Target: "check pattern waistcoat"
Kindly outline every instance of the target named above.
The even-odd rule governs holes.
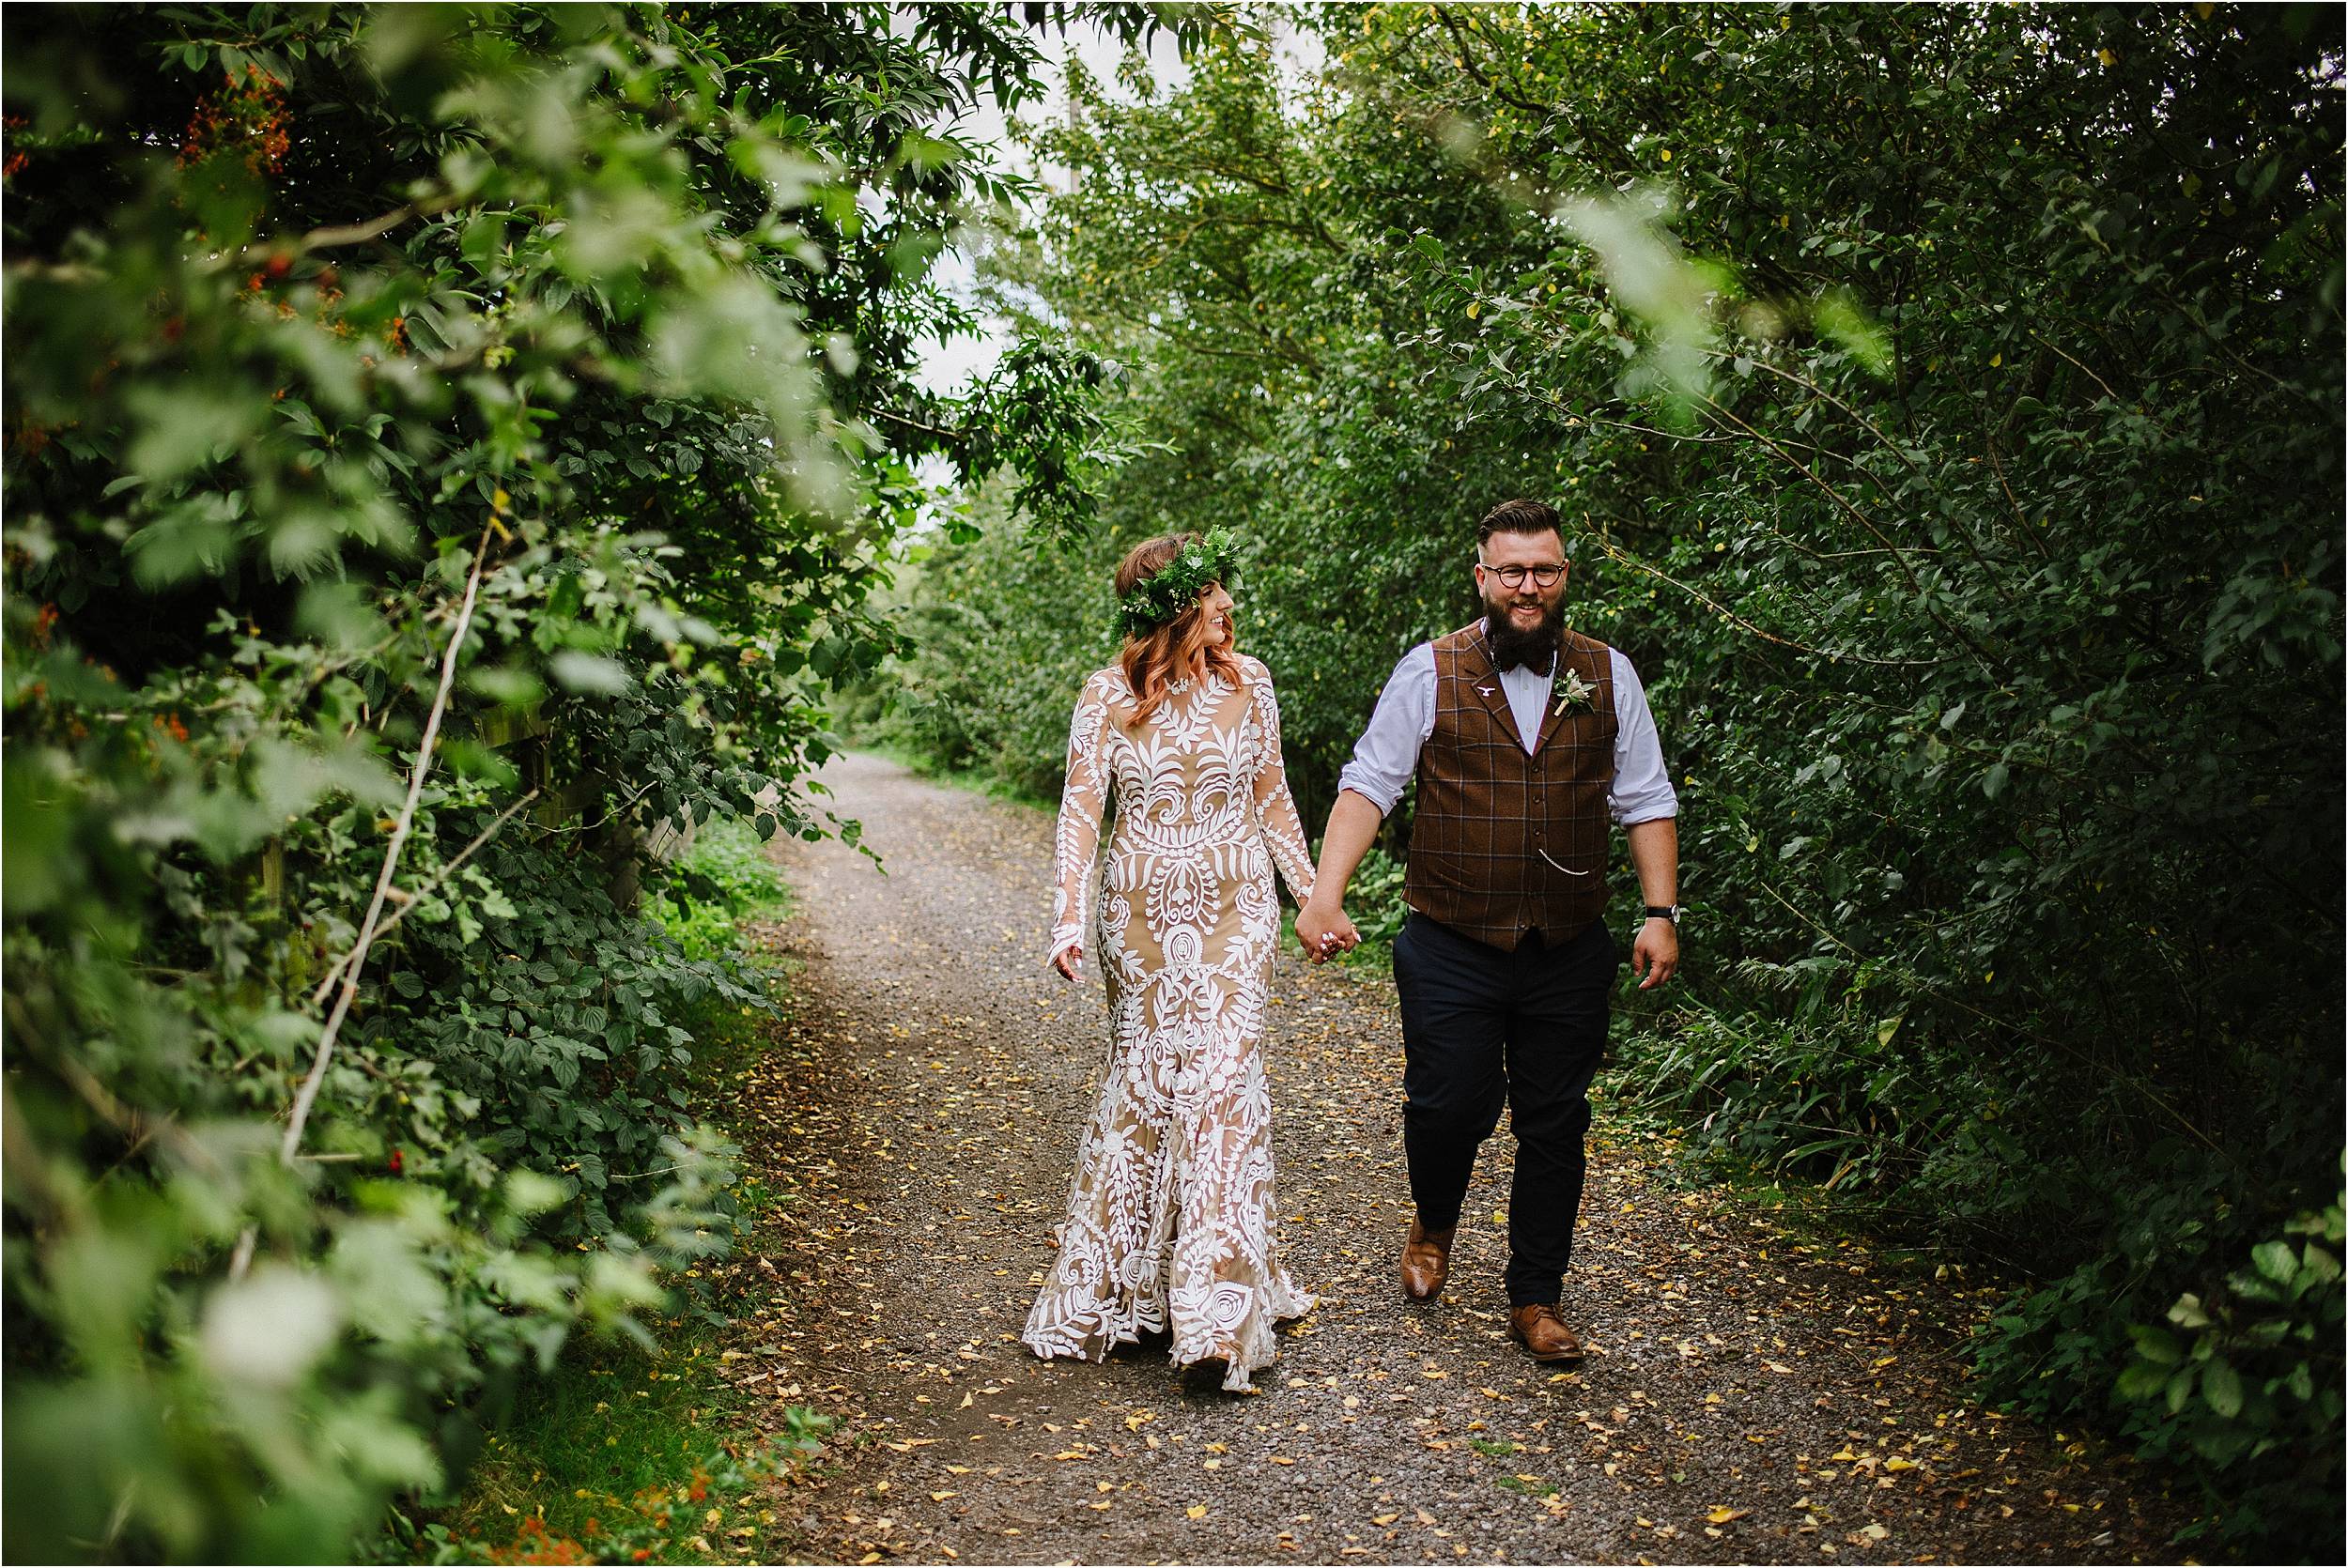
[[[1576,671],[1594,696],[1559,715],[1553,695],[1543,706],[1539,739],[1529,755],[1522,744],[1479,623],[1435,640],[1435,722],[1421,750],[1404,890],[1408,905],[1475,940],[1513,952],[1528,930],[1538,929],[1552,944],[1571,937],[1603,915],[1616,723],[1611,652],[1607,645],[1570,632],[1564,634],[1558,673]]]

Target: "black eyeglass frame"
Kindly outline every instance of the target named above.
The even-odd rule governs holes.
[[[1568,569],[1568,563],[1561,562],[1553,566],[1531,566],[1514,563],[1504,566],[1491,566],[1479,561],[1478,567],[1496,576],[1504,586],[1513,590],[1521,587],[1529,573],[1537,586],[1544,590],[1555,586]]]

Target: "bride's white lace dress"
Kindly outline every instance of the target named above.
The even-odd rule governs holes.
[[[1275,866],[1300,901],[1309,897],[1313,867],[1282,766],[1278,708],[1265,666],[1242,656],[1244,682],[1185,683],[1136,730],[1124,724],[1135,699],[1120,668],[1089,677],[1075,707],[1057,840],[1058,892],[1051,951],[1082,940],[1098,897],[1093,931],[1105,980],[1112,1037],[1100,1098],[1082,1137],[1057,1257],[1022,1335],[1037,1355],[1098,1359],[1146,1331],[1170,1331],[1176,1364],[1224,1358],[1227,1390],[1252,1389],[1252,1374],[1274,1359],[1274,1322],[1302,1315],[1313,1303],[1290,1279],[1276,1252],[1269,1096],[1261,1053],[1270,965],[1282,924],[1272,875]],[[1098,889],[1092,872],[1104,803],[1116,806]]]

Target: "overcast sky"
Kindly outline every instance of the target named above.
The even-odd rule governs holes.
[[[1120,93],[1114,79],[1122,50],[1113,38],[1089,25],[1071,29],[1065,38],[1046,33],[1040,41],[1049,63],[1047,95],[1028,104],[1023,116],[1033,122],[1064,115],[1066,103],[1063,78],[1066,60],[1073,54],[1113,93]],[[988,336],[928,344],[916,377],[927,390],[941,395],[957,392],[974,376],[990,370],[1011,341],[1001,322],[990,319]],[[1007,138],[1004,116],[989,94],[953,128],[966,140],[1003,147]],[[1169,35],[1153,34],[1147,52],[1153,76],[1163,90],[1182,85],[1189,75]],[[950,249],[936,262],[933,275],[941,286],[969,300],[976,276],[970,256],[960,249]],[[1283,34],[1279,41],[1286,75],[1292,78],[1319,68],[1319,38]],[[1033,173],[1018,153],[1006,149],[1004,159],[1023,172]],[[1058,172],[1046,169],[1043,176],[1050,182]]]
[[[1071,29],[1065,37],[1043,34],[1042,46],[1049,63],[1047,95],[1041,100],[1030,100],[1023,115],[1032,122],[1065,114],[1064,69],[1069,55],[1077,56],[1097,79],[1112,83],[1122,50],[1114,38],[1089,25]],[[955,392],[974,376],[989,371],[1010,343],[1000,321],[989,319],[989,334],[981,339],[963,338],[927,345],[916,378],[929,391],[942,395]],[[990,93],[952,129],[962,139],[1003,148],[1002,161],[1022,172],[1034,173],[1021,153],[1008,147],[1005,117]],[[970,256],[958,247],[939,256],[932,275],[941,286],[968,300],[976,277]],[[1170,38],[1160,33],[1151,38],[1149,54],[1153,74],[1162,85],[1178,85],[1188,76]]]

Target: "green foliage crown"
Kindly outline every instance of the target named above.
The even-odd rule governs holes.
[[[1181,553],[1151,576],[1139,582],[1118,601],[1121,628],[1126,636],[1138,638],[1172,621],[1197,604],[1200,592],[1218,581],[1228,589],[1237,586],[1237,537],[1228,528],[1214,528],[1200,540],[1193,540]]]

